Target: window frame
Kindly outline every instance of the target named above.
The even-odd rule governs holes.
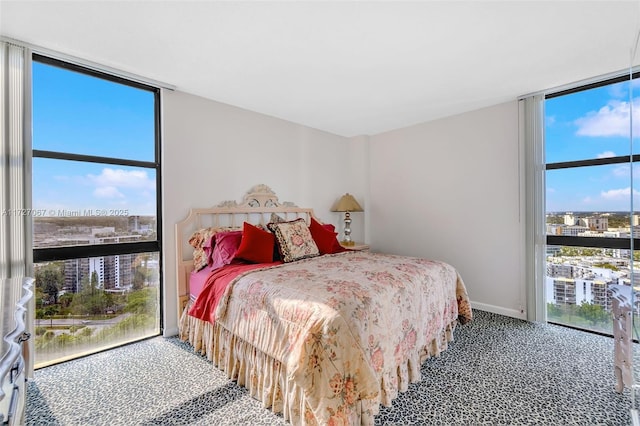
[[[32,62],[37,62],[98,78],[153,93],[154,105],[154,161],[146,161],[89,155],[65,152],[31,149],[31,158],[41,158],[123,166],[131,166],[155,170],[156,208],[156,241],[147,241],[89,245],[66,246],[43,248],[33,248],[33,263],[82,258],[153,252],[158,252],[159,272],[159,330],[162,335],[164,327],[163,302],[163,292],[162,239],[163,235],[162,216],[162,201],[161,138],[161,127],[160,123],[161,107],[160,88],[145,84],[69,62],[32,52]]]
[[[607,237],[588,237],[551,235],[544,232],[544,248],[551,246],[563,246],[629,250],[631,263],[633,263],[634,254],[640,247],[640,238],[635,237],[632,216],[638,211],[632,201],[628,213],[629,217],[630,237],[619,238]],[[543,159],[542,175],[544,184],[543,201],[546,200],[546,172],[550,170],[568,169],[593,166],[620,164],[628,164],[633,168],[633,164],[640,164],[640,154],[631,154],[604,158],[596,158],[548,163]],[[550,93],[544,94],[544,101],[558,97],[627,81],[631,85],[633,80],[640,79],[640,70],[607,78],[597,81]],[[578,327],[570,324],[548,321],[546,306],[544,310],[544,321],[549,323],[609,337],[614,337],[611,334],[587,328]],[[545,278],[544,274],[535,278],[535,287],[539,286],[543,289],[542,293],[544,296]],[[546,136],[542,139],[542,151],[545,152]],[[547,300],[542,300],[544,307]],[[633,341],[637,343],[637,339],[633,337]],[[545,127],[546,117],[542,126]],[[630,137],[635,138],[632,132]],[[545,208],[544,215],[548,213]],[[547,219],[543,218],[545,225]],[[546,264],[546,255],[544,263]]]
[[[640,247],[640,238],[603,238],[549,235],[545,233],[546,241],[546,246],[568,246],[602,248],[623,249],[635,249],[635,247]],[[544,162],[544,171],[603,165],[621,164],[626,163],[632,165],[636,163],[640,164],[640,153],[620,156],[601,158],[586,159],[571,161],[566,161],[550,163]],[[635,79],[640,78],[640,71],[630,74],[610,78],[553,93],[546,94],[544,98],[545,102],[550,99],[622,82],[627,81],[631,82]],[[545,194],[546,192],[546,182],[545,184]],[[633,237],[633,230],[631,234]]]

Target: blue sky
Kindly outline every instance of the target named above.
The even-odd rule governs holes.
[[[33,62],[33,149],[67,152],[148,161],[154,161],[154,100],[153,93],[41,63]],[[547,100],[545,104],[545,155],[547,163],[624,155],[630,154],[629,133],[630,89],[639,94],[633,96],[634,134],[640,135],[640,84],[624,82]],[[35,158],[33,166],[33,207],[56,215],[59,210],[127,209],[130,214],[155,215],[155,171],[150,169]],[[581,211],[629,211],[629,195],[631,191],[629,165],[612,165],[550,171],[546,175],[546,208],[548,212]],[[634,169],[634,203],[640,209],[640,167]],[[634,153],[640,153],[639,138],[634,148]]]
[[[55,151],[154,162],[154,94],[150,92],[45,64],[33,62],[33,149]],[[44,209],[53,216],[58,215],[58,210],[128,210],[130,214],[154,215],[156,207],[155,171],[151,169],[38,158],[33,159],[33,209]]]
[[[634,120],[634,136],[633,153],[640,153],[640,86],[635,80],[632,86],[627,82],[606,86],[550,99],[545,102],[545,155],[547,163],[629,155],[631,150],[630,139],[630,111],[633,110]],[[546,172],[546,208],[547,212],[582,211],[610,212],[615,211],[629,211],[630,207],[629,196],[631,192],[631,170],[629,165],[587,166],[576,170],[563,169]],[[634,165],[633,174],[634,207],[637,211],[640,207],[640,167]],[[630,95],[633,99],[631,109]]]

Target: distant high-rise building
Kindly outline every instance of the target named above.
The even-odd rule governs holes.
[[[564,224],[570,226],[572,226],[576,224],[576,219],[572,212],[567,212],[564,216]]]
[[[606,231],[608,228],[608,217],[599,215],[600,216],[591,216],[579,219],[578,222],[579,225],[586,226],[589,230],[594,231]]]
[[[588,228],[584,226],[572,225],[570,226],[565,226],[562,230],[562,235],[567,236],[577,236],[582,233],[587,232]]]
[[[611,295],[609,291],[609,286],[613,283],[609,280],[594,280],[591,285],[591,299],[593,304],[599,305],[607,311],[611,311]]]
[[[134,264],[137,254],[124,254],[119,256],[119,279],[116,288],[122,289],[123,288],[129,288],[133,285],[134,268]]]
[[[103,287],[104,282],[105,270],[105,264],[104,266],[105,261],[104,257],[93,257],[89,259],[89,274],[90,280],[95,272],[97,276],[97,288]]]
[[[574,278],[574,266],[567,264],[561,264],[551,263],[547,262],[547,276],[553,277],[557,277]]]
[[[563,229],[568,225],[560,224],[546,224],[546,234],[549,235],[562,235],[563,231]]]
[[[102,279],[101,284],[104,289],[111,289],[116,287],[119,280],[119,261],[118,256],[107,256],[103,257],[104,271]]]
[[[65,281],[62,289],[68,292],[77,293],[82,290],[82,282],[86,279],[87,283],[90,278],[89,258],[82,258],[80,259],[68,259],[64,261]]]
[[[134,232],[138,232],[140,229],[140,216],[134,215],[136,216],[129,216],[128,223],[128,230]]]
[[[557,304],[574,305],[576,304],[576,295],[575,280],[573,279],[560,277],[553,280],[554,299]]]
[[[70,259],[65,261],[65,282],[63,286],[64,290],[75,293],[81,292],[83,288],[83,282],[90,283],[91,275],[95,272],[98,280],[97,284],[98,288],[111,289],[124,289],[129,288],[133,285],[134,265],[136,254],[125,254],[121,255],[107,256],[76,259]]]

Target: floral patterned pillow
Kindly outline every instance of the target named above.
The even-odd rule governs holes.
[[[199,229],[193,233],[189,239],[189,244],[194,247],[193,256],[194,268],[196,272],[208,265],[208,257],[204,247],[205,245],[217,231],[217,228],[210,227]]]
[[[188,241],[190,245],[196,249],[201,248],[207,240],[217,232],[218,228],[212,227],[202,228],[195,231],[190,237]]]
[[[270,223],[282,223],[288,221],[276,213],[271,213],[270,219]]]
[[[283,263],[291,262],[307,258],[319,256],[319,250],[314,240],[304,219],[300,218],[292,221],[276,223],[270,223],[266,226],[274,233]]]

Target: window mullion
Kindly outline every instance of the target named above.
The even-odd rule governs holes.
[[[157,168],[158,163],[152,162],[126,159],[109,157],[95,156],[80,154],[76,154],[65,152],[61,152],[42,150],[35,150],[31,151],[34,158],[43,158],[75,161],[96,163],[128,166],[148,168]]]

